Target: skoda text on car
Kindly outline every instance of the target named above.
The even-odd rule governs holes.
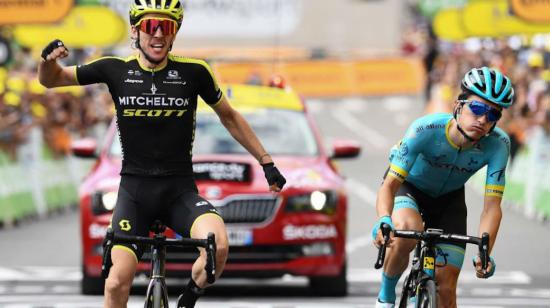
[[[355,142],[347,140],[334,140],[330,155],[324,150],[313,120],[299,96],[291,90],[267,87],[242,85],[229,85],[223,87],[232,105],[244,115],[289,182],[279,194],[270,193],[260,164],[228,134],[211,108],[201,102],[197,111],[195,138],[193,150],[193,168],[200,194],[215,205],[224,218],[230,242],[229,256],[222,279],[233,277],[273,278],[288,274],[308,277],[312,288],[319,294],[341,296],[347,293],[346,266],[347,197],[343,179],[334,163],[334,159],[356,157],[361,149]],[[122,154],[116,130],[116,125],[112,124],[99,150],[93,140],[80,140],[73,143],[73,154],[82,157],[97,157],[96,163],[81,185],[79,192],[81,214],[82,252],[82,291],[86,294],[102,293],[103,282],[101,278],[102,240],[116,202]],[[188,277],[196,253],[194,249],[176,251],[168,249],[166,270],[168,276]],[[149,269],[149,256],[147,251],[139,264],[138,270],[144,273]],[[168,236],[180,236],[169,232]]]

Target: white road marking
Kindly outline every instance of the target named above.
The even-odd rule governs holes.
[[[493,277],[486,279],[480,279],[476,277],[474,271],[463,271],[459,277],[459,283],[470,284],[476,283],[487,284],[531,284],[531,277],[524,272],[520,271],[496,271]]]
[[[325,106],[326,103],[321,100],[315,99],[308,99],[306,102],[306,107],[309,112],[314,113],[320,113],[326,109]]]
[[[363,247],[365,247],[372,244],[372,238],[370,234],[368,235],[363,236],[356,238],[355,238],[347,242],[346,246],[346,250],[347,254],[351,254]],[[349,275],[348,273],[348,277],[349,279]]]
[[[475,273],[470,270],[464,270],[459,277],[459,283],[465,285],[479,284],[482,285],[530,285],[533,279],[523,271],[497,271],[494,276],[486,280],[475,277]],[[60,282],[57,279],[57,274],[53,273],[50,279],[43,277],[36,279],[24,268],[20,268],[21,274],[14,278],[7,278],[0,275],[0,282],[4,282],[10,284],[18,282],[38,282],[34,285],[15,285],[16,290],[23,292],[33,292],[37,286],[44,286],[44,282]],[[368,283],[379,281],[379,272],[373,268],[350,268],[348,272],[348,278],[350,281]],[[267,279],[261,281],[261,285],[299,284],[307,282],[306,277],[299,277],[290,275],[286,275],[283,279]],[[352,252],[366,244],[370,244],[370,236],[364,236],[352,240],[348,242],[348,253],[351,249]],[[68,273],[72,272],[70,280],[62,281],[63,283],[80,281],[80,268],[76,267],[59,267],[59,270]],[[252,282],[258,282],[258,280],[248,279],[243,278],[241,279],[234,279],[220,280],[216,285],[223,285],[246,284]],[[535,292],[530,294],[538,294],[539,297],[550,297],[550,289],[532,289],[524,292]],[[528,293],[521,293],[523,289],[518,289],[516,296],[523,296]],[[0,285],[0,291],[7,291],[9,286],[4,286]],[[61,287],[55,290],[69,290]],[[1,271],[7,268],[0,268]]]
[[[461,273],[459,277],[459,285],[461,284],[467,286],[474,285],[525,285],[530,284],[531,279],[530,276],[523,272],[518,271],[504,272],[496,272],[492,278],[486,280],[477,278],[474,271],[466,270]],[[376,270],[373,268],[352,268],[348,270],[348,281],[366,283],[377,283],[380,279],[380,271]],[[538,294],[542,297],[546,297],[550,298],[550,294],[545,292],[550,292],[550,289],[534,289],[533,293],[529,293],[533,290],[527,289],[516,289],[519,290],[523,290],[529,294]],[[527,295],[519,293],[515,296],[525,296]]]
[[[14,293],[34,294],[41,294],[45,292],[46,290],[46,286],[44,285],[18,285],[13,288]]]
[[[397,113],[394,117],[394,122],[400,126],[404,126],[409,125],[411,121],[410,120],[408,115],[404,113]]]
[[[355,195],[361,199],[367,204],[372,207],[376,207],[376,201],[377,195],[376,191],[372,189],[368,186],[352,178],[346,179],[346,184],[348,191]]]
[[[385,109],[394,112],[401,112],[410,110],[413,104],[417,102],[413,100],[409,97],[403,96],[387,96],[389,97],[385,97],[382,101],[382,104]]]
[[[366,297],[354,298],[336,299],[320,298],[300,299],[292,300],[284,299],[280,301],[275,298],[266,299],[270,303],[260,303],[250,300],[246,301],[240,300],[233,301],[229,299],[222,301],[211,301],[206,297],[200,300],[195,307],[200,308],[212,308],[216,307],[239,308],[257,307],[262,308],[297,308],[324,307],[336,308],[340,307],[347,308],[354,307],[361,308],[372,307],[376,297]],[[15,297],[11,296],[0,299],[0,303],[4,302],[3,308],[34,308],[38,307],[61,308],[84,308],[97,307],[102,301],[102,297],[86,297],[82,296],[78,297],[74,296],[61,298],[57,297],[36,295],[32,298],[26,297]],[[550,299],[515,298],[505,297],[496,298],[474,297],[458,298],[458,306],[462,308],[488,308],[521,307],[548,307],[550,304]],[[132,296],[128,304],[129,308],[143,307],[143,298],[136,296]],[[171,299],[169,304],[175,307],[175,299]],[[354,301],[348,303],[343,301]]]
[[[348,111],[357,112],[363,112],[368,109],[367,104],[368,104],[367,100],[359,98],[349,98],[347,99],[342,99],[339,104],[341,104],[344,109]]]
[[[10,268],[4,268],[0,267],[0,279],[4,280],[8,280],[17,279],[20,274],[20,272],[14,269]]]
[[[352,114],[344,110],[338,109],[330,114],[335,118],[342,124],[369,143],[376,149],[387,149],[389,146],[389,144],[386,137],[377,131],[369,127],[354,117],[353,118]]]
[[[512,289],[509,295],[512,296],[520,296],[533,297],[546,298],[550,298],[550,289]]]
[[[51,292],[54,293],[68,294],[75,293],[80,293],[80,286],[74,285],[69,286],[65,285],[56,285],[52,287]]]
[[[535,299],[527,297],[525,298],[517,298],[503,297],[497,298],[475,297],[466,297],[464,298],[458,298],[457,301],[458,307],[482,307],[484,308],[490,305],[490,307],[550,307],[550,299]],[[498,305],[500,306],[493,306]]]
[[[16,267],[14,268],[0,267],[0,281],[73,281],[81,279],[81,272],[75,267],[41,267],[30,266],[26,267]]]
[[[496,296],[500,296],[504,295],[504,290],[501,288],[473,288],[470,292],[471,295],[478,296],[490,296],[494,297]]]

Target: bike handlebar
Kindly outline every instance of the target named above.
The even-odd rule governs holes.
[[[478,245],[479,253],[483,270],[486,270],[489,262],[489,234],[486,232],[483,233],[481,238],[467,235],[450,234],[446,234],[439,230],[435,230],[427,229],[429,230],[421,232],[412,230],[393,230],[394,237],[406,238],[425,241],[434,243],[441,242],[466,243]],[[384,244],[379,247],[378,258],[375,264],[375,269],[378,269],[382,267],[384,262],[386,246],[390,236],[391,227],[385,223],[382,223],[380,227],[384,238]]]
[[[215,233],[208,233],[207,239],[201,239],[185,238],[177,239],[167,238],[163,235],[156,235],[152,237],[131,236],[125,235],[115,235],[114,230],[108,227],[103,245],[104,251],[102,269],[102,276],[106,279],[111,266],[110,257],[110,250],[114,244],[120,243],[153,245],[159,247],[165,247],[169,246],[178,247],[192,246],[205,248],[207,255],[205,269],[207,276],[207,282],[211,284],[215,282],[216,264],[216,252]]]

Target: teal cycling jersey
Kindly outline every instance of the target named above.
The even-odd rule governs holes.
[[[390,154],[390,166],[388,174],[395,177],[401,182],[405,180],[432,197],[437,197],[462,187],[472,175],[485,166],[487,167],[485,195],[502,197],[505,184],[505,171],[509,157],[510,141],[508,135],[497,127],[487,136],[481,139],[478,143],[471,147],[463,149],[453,143],[449,135],[449,129],[452,119],[452,114],[440,114],[426,115],[414,121],[399,144],[393,147]]]

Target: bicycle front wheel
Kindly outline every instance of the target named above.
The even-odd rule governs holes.
[[[164,295],[164,286],[159,282],[155,282],[150,288],[150,290],[148,290],[146,299],[145,308],[167,308],[168,304]]]
[[[412,278],[410,273],[405,279],[402,288],[400,300],[398,307],[401,308],[407,308],[409,298],[415,296],[414,289],[413,291],[412,284]]]
[[[437,294],[436,285],[434,280],[427,280],[419,286],[416,299],[416,308],[437,308]]]

